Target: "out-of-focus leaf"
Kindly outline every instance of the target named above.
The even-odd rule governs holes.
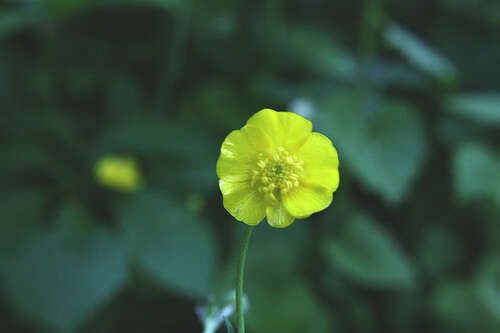
[[[294,85],[279,79],[270,75],[263,74],[261,75],[255,75],[249,85],[249,89],[251,94],[263,100],[273,100],[278,103],[282,103],[284,104],[289,103],[291,99],[295,98],[297,93],[296,89]]]
[[[497,204],[500,208],[500,186],[499,186],[496,191],[496,196]]]
[[[187,102],[184,106],[185,110],[195,116],[201,119],[202,123],[209,124],[213,127],[220,128],[226,131],[240,127],[244,124],[246,119],[242,116],[242,112],[237,112],[246,109],[245,103],[242,103],[243,98],[234,87],[223,82],[210,82],[204,84],[198,91],[187,99]]]
[[[196,39],[202,49],[206,49],[206,46],[215,43],[221,42],[225,40],[236,32],[238,19],[237,14],[237,3],[229,1],[213,1],[211,2],[200,2],[196,3],[193,22],[193,38]],[[209,50],[203,50],[209,52]]]
[[[500,59],[500,43],[498,43],[498,28],[491,27],[487,27],[484,16],[479,17],[480,24],[474,25],[468,14],[464,21],[469,23],[450,26],[442,26],[438,29],[433,29],[429,36],[432,40],[434,45],[439,45],[440,49],[447,54],[460,71],[460,77],[461,85],[470,92],[498,92],[499,88],[497,78],[500,77],[500,67],[490,63],[494,59]],[[477,29],[470,29],[473,25]]]
[[[487,125],[493,125],[500,126],[500,93],[465,93],[450,96],[446,101],[445,108],[447,111]]]
[[[468,18],[474,18],[478,21],[482,23],[485,21],[488,21],[494,24],[500,25],[500,5],[497,1],[483,0],[442,0],[439,2],[449,9],[453,11],[461,14]]]
[[[493,256],[487,258],[482,265],[478,273],[477,284],[478,294],[481,301],[496,319],[497,324],[500,328],[500,258],[497,256]]]
[[[41,190],[20,190],[7,193],[1,193],[0,198],[0,210],[2,213],[2,217],[0,220],[0,224],[6,227],[11,224],[16,224],[11,221],[15,221],[18,223],[22,223],[25,221],[35,221],[40,220],[43,215],[42,209],[47,202],[48,197],[48,193]],[[1,233],[3,237],[3,233]]]
[[[401,289],[412,288],[415,284],[415,272],[409,260],[403,252],[392,235],[375,221],[367,216],[358,215],[346,224],[345,228],[338,237],[326,240],[325,249],[325,254],[332,267],[345,276],[358,282],[372,287]]]
[[[40,18],[36,11],[24,11],[19,10],[15,11],[0,11],[0,39],[1,39],[23,28],[30,27],[39,22]]]
[[[500,186],[500,159],[484,145],[477,143],[467,143],[460,146],[455,154],[453,166],[455,187],[457,191],[459,198],[463,200],[479,199],[491,196],[496,196],[497,191]]]
[[[288,46],[287,51],[287,56],[289,60],[297,62],[298,64],[314,71],[320,74],[329,74],[344,79],[350,79],[354,78],[357,72],[357,64],[354,57],[332,36],[327,35],[324,32],[305,27],[290,27],[286,33]]]
[[[352,288],[349,282],[344,279],[330,268],[325,274],[323,278],[323,284],[331,295],[334,302],[334,309],[343,314],[345,332],[372,332],[376,330],[376,318],[375,314],[372,310],[369,302],[369,298],[368,294],[357,288]]]
[[[389,297],[391,316],[389,316],[389,325],[390,329],[386,329],[386,331],[397,332],[418,332],[417,328],[422,321],[419,312],[422,308],[422,307],[427,305],[427,301],[424,297],[424,293],[419,290],[414,290],[410,293],[403,293],[392,295]]]
[[[212,153],[214,156],[217,152],[217,144],[212,136],[209,135],[205,129],[197,124],[188,122],[190,121],[158,116],[155,117],[142,115],[141,117],[128,118],[115,125],[101,137],[97,148],[105,153],[114,152],[126,152],[138,154],[146,154],[193,159]]]
[[[279,285],[265,284],[265,281],[260,281],[261,285],[259,288],[254,288],[248,287],[250,297],[250,309],[248,313],[246,322],[249,330],[257,332],[276,332],[299,333],[328,332],[332,332],[333,328],[332,315],[323,309],[322,305],[318,303],[313,294],[306,284],[302,281],[298,280],[294,280],[290,278]]]
[[[406,58],[410,63],[424,72],[429,74],[444,82],[454,81],[457,76],[457,70],[451,62],[427,45],[421,40],[403,27],[396,23],[389,24],[383,34],[385,41],[391,46],[399,50]]]
[[[136,5],[151,6],[155,6],[162,7],[168,9],[174,8],[180,5],[183,5],[191,1],[179,0],[104,0],[99,2],[100,4],[107,5],[120,5],[129,4]]]
[[[0,54],[0,107],[4,108],[7,103],[7,97],[9,96],[10,92],[10,86],[8,83],[8,77],[6,74],[4,61]]]
[[[136,112],[140,111],[144,104],[145,99],[141,90],[136,81],[129,77],[125,76],[117,76],[114,80],[114,84],[109,87],[108,100],[108,106],[111,112],[115,112],[118,116],[121,114]]]
[[[36,222],[41,220],[40,217],[43,216],[43,208],[47,202],[47,194],[41,191],[29,190],[7,193],[0,197],[0,211],[2,214],[0,221],[0,273],[7,268],[10,262],[16,260],[19,250],[37,232]]]
[[[126,260],[126,253],[121,245],[104,231],[96,231],[76,237],[68,237],[67,233],[56,230],[51,232],[40,232],[20,249],[15,260],[11,261],[7,268],[2,275],[4,290],[12,305],[22,316],[39,323],[51,331],[64,332],[72,332],[83,323],[119,290],[121,289],[127,279]]]
[[[168,188],[172,191],[184,193],[196,191],[212,189],[217,182],[217,177],[215,171],[215,167],[217,156],[215,152],[214,155],[201,157],[197,162],[190,161],[186,162],[173,162],[165,161],[162,163],[158,163],[150,169],[151,177],[151,181],[157,186],[164,186]]]
[[[412,91],[417,90],[421,91],[428,87],[427,80],[423,75],[403,64],[397,63],[387,63],[379,62],[373,64],[369,70],[370,75],[375,84],[384,87],[393,87],[401,89],[406,89]]]
[[[254,277],[261,276],[270,279],[274,277],[278,279],[292,270],[299,264],[300,254],[307,246],[307,241],[310,236],[310,231],[306,221],[298,221],[291,226],[277,233],[275,229],[270,227],[264,219],[261,226],[255,230],[252,240],[252,253],[247,260],[248,272],[253,271],[248,275]],[[239,246],[233,250],[237,253]]]
[[[425,160],[426,152],[426,144],[423,128],[417,112],[409,105],[391,101],[380,103],[375,99],[363,99],[353,94],[345,94],[337,93],[325,100],[321,106],[322,113],[319,118],[318,123],[333,140],[338,149],[341,162],[345,159],[345,163],[368,188],[378,193],[389,203],[395,204],[404,200]]]
[[[146,192],[136,196],[121,209],[119,213],[123,236],[130,252],[138,268],[162,286],[190,296],[204,296],[210,290],[215,266],[216,249],[213,237],[206,223],[184,211],[181,205],[168,196]]]
[[[443,323],[456,331],[467,333],[483,332],[486,333],[494,333],[500,331],[500,325],[488,311],[482,303],[480,299],[474,284],[469,282],[448,281],[438,286],[434,292],[431,301],[433,310],[437,316]]]
[[[15,184],[32,174],[37,175],[51,176],[57,179],[62,179],[68,175],[68,170],[58,161],[50,153],[47,148],[42,146],[37,143],[32,144],[18,144],[11,147],[3,147],[2,153],[5,161],[0,169],[0,176],[6,179],[5,183],[12,182]]]
[[[418,259],[423,271],[434,276],[442,276],[451,271],[460,261],[463,251],[461,246],[449,230],[439,226],[428,227],[422,231],[422,235],[419,239],[418,244]]]
[[[484,132],[483,128],[479,126],[471,126],[470,122],[465,119],[458,118],[447,116],[440,121],[438,125],[438,135],[440,140],[446,147],[454,149],[457,146],[466,142],[470,142],[472,140],[479,140],[483,137]]]
[[[44,0],[45,6],[50,14],[60,17],[67,17],[78,13],[88,8],[93,4],[93,0]]]

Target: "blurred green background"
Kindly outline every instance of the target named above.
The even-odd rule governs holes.
[[[236,260],[243,229],[223,208],[214,167],[223,138],[232,130],[240,128],[253,113],[265,107],[296,112],[313,121],[316,130],[329,135],[340,153],[341,183],[330,208],[284,230],[271,229],[264,221],[257,227],[250,246],[246,285],[250,306],[247,318],[248,332],[322,333],[393,332],[500,332],[500,2],[495,0],[371,1],[294,0],[290,1],[165,0],[1,0],[0,4],[0,175],[0,332],[203,332],[203,325],[222,325],[217,332],[227,332],[219,313],[231,313],[230,294],[235,278]]]

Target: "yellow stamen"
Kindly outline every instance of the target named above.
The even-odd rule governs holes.
[[[294,155],[289,153],[284,147],[278,147],[275,151],[267,155],[260,153],[256,164],[256,168],[252,171],[251,186],[257,186],[257,190],[265,195],[266,200],[273,204],[277,204],[279,195],[284,195],[300,185],[300,174],[302,173],[304,163],[301,159]]]

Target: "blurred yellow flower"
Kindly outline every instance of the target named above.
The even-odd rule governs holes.
[[[339,184],[338,155],[331,141],[323,135],[313,131],[311,122],[294,113],[286,112],[279,112],[269,109],[264,109],[252,116],[244,127],[229,134],[223,142],[216,168],[224,206],[236,219],[250,225],[258,225],[267,215],[267,221],[272,227],[283,228],[288,226],[297,218],[305,218],[328,207],[332,201],[333,195]]]
[[[119,191],[128,192],[135,192],[142,186],[142,178],[137,166],[136,160],[133,157],[120,155],[105,155],[98,160],[95,166],[95,176],[97,180],[102,186]]]

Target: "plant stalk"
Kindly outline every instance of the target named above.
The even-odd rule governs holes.
[[[245,333],[244,316],[244,294],[243,290],[244,274],[245,267],[249,240],[251,236],[253,228],[252,226],[247,226],[245,230],[241,247],[240,254],[237,276],[236,293],[236,309],[238,321],[238,333]]]

